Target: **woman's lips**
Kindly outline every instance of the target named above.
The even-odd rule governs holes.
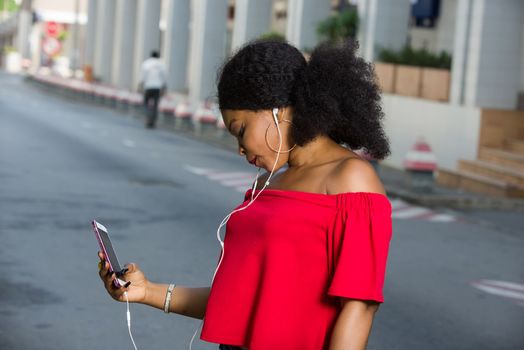
[[[256,165],[256,161],[257,157],[254,157],[253,159],[249,161],[250,164],[255,165]]]

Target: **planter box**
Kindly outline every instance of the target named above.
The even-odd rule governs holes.
[[[422,71],[421,97],[426,99],[445,102],[449,101],[450,81],[450,71],[445,69],[427,68],[423,68]]]
[[[399,95],[415,97],[421,97],[422,68],[420,67],[397,65],[396,68],[396,74],[394,94],[395,93]]]
[[[374,64],[375,72],[377,79],[378,84],[381,89],[383,93],[394,93],[396,66],[390,63],[378,63],[378,62]]]

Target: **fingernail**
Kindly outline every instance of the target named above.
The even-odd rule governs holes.
[[[123,286],[126,288],[131,284],[130,280],[129,282],[128,282]]]

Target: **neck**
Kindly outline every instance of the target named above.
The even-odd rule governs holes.
[[[339,149],[342,147],[327,136],[318,136],[312,141],[303,146],[298,146],[290,152],[288,162],[289,168],[293,167],[296,168],[313,166],[325,163],[330,161],[329,151],[335,149]]]

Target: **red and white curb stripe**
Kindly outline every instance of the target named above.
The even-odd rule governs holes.
[[[458,220],[455,216],[447,214],[435,212],[427,208],[412,205],[400,199],[394,199],[390,200],[392,207],[392,218],[397,219],[415,219],[428,221],[435,222],[453,222]]]
[[[204,176],[210,180],[219,182],[222,185],[226,187],[231,187],[239,192],[243,193],[252,186],[255,179],[255,172],[230,172],[189,166],[185,166],[186,170],[194,174]],[[434,222],[453,222],[457,220],[456,216],[442,213],[438,213],[426,208],[412,205],[400,199],[393,199],[390,200],[392,207],[392,218],[397,219],[407,219],[422,220]]]
[[[524,284],[520,284],[512,282],[492,280],[486,280],[482,280],[470,282],[472,286],[485,292],[491,294],[508,298],[515,302],[520,306],[524,306]]]

